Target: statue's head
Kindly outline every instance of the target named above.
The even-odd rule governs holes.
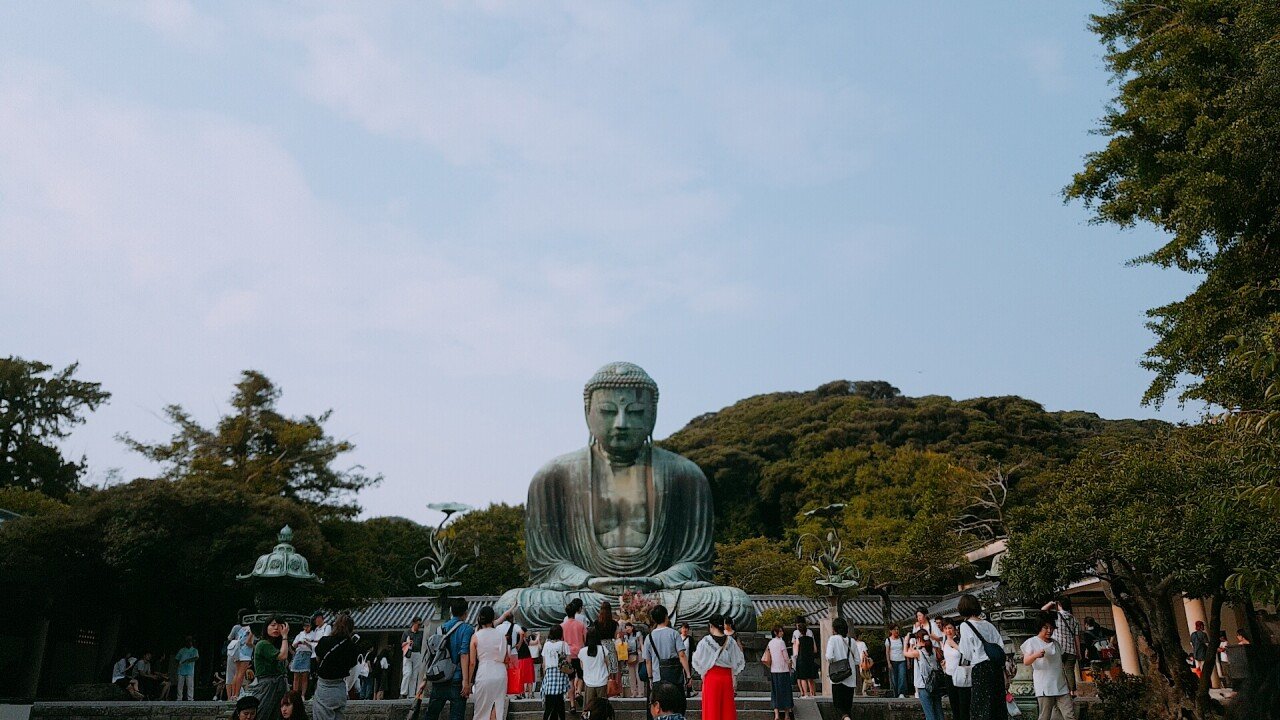
[[[626,460],[634,458],[650,439],[656,422],[656,411],[659,394],[657,385],[643,369],[636,365],[624,362],[614,362],[604,366],[589,380],[584,389],[584,404],[587,423],[593,438],[611,457]]]

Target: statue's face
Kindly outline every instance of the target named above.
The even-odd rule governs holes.
[[[593,391],[587,414],[587,423],[592,435],[610,455],[626,456],[638,452],[652,433],[656,420],[656,405],[649,390],[641,388],[604,388]]]

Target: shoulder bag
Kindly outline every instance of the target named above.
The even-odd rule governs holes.
[[[653,633],[650,633],[648,641],[654,656],[658,661],[659,679],[663,682],[670,682],[682,687],[685,683],[683,666],[679,659],[679,651],[670,658],[662,658],[656,649],[656,644],[653,640]]]
[[[836,660],[830,662],[828,675],[832,683],[840,683],[847,679],[853,675],[853,668],[851,662],[852,648],[850,639],[846,638],[846,657]]]
[[[1003,646],[999,644],[988,642],[985,638],[970,621],[965,620],[963,624],[968,625],[982,645],[987,656],[988,660],[992,661],[1003,668],[1006,659],[1006,655]]]

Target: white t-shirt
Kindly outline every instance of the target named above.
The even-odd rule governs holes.
[[[792,641],[793,645],[802,635],[813,637],[814,636],[812,628],[806,628],[803,633],[798,629],[794,630],[792,634]]]
[[[770,640],[767,647],[770,657],[770,669],[771,673],[790,673],[791,669],[790,660],[785,642],[779,637],[775,637]]]
[[[112,674],[112,681],[113,683],[125,678],[130,668],[136,661],[132,658],[122,658],[114,664]]]
[[[1034,692],[1036,696],[1054,697],[1068,694],[1069,690],[1064,673],[1061,651],[1056,642],[1045,642],[1037,635],[1029,638],[1022,644],[1021,649],[1023,656],[1042,650],[1046,653],[1043,657],[1039,657],[1032,663]]]
[[[524,632],[522,627],[513,621],[506,621],[498,625],[494,628],[499,630],[505,638],[509,628],[511,632],[509,647],[510,654],[514,656],[518,654],[518,646],[520,634]]]
[[[919,630],[927,629],[929,633],[935,640],[943,637],[940,627],[936,620],[931,619],[926,626],[915,622],[908,638],[909,646],[914,648],[917,643],[915,635]]]
[[[582,680],[588,687],[597,688],[607,686],[609,673],[606,661],[606,648],[602,646],[596,646],[597,652],[594,657],[589,654],[590,647],[584,647],[579,651],[578,656],[582,666]]]
[[[963,657],[968,659],[971,665],[976,665],[989,659],[983,645],[984,641],[994,644],[1004,644],[998,629],[988,621],[979,619],[972,619],[960,622],[960,638],[958,643],[960,651]],[[974,634],[975,628],[978,634]]]
[[[859,670],[858,665],[861,659],[858,643],[850,639],[837,635],[832,635],[828,640],[825,655],[829,662],[849,658],[852,671],[851,675],[838,683],[847,687],[857,687],[857,681]]]
[[[904,653],[905,647],[905,640],[900,637],[895,639],[890,637],[885,639],[885,646],[889,652],[889,658],[891,662],[896,662],[905,661],[905,657]]]
[[[971,672],[971,666],[961,666],[960,661],[960,652],[958,648],[952,646],[949,642],[945,642],[941,645],[944,656],[944,669],[951,677],[956,687],[972,687]]]
[[[568,645],[562,640],[544,642],[542,649],[542,655],[544,662],[544,667],[558,667],[561,661],[568,653]]]

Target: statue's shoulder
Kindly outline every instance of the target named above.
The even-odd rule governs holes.
[[[574,477],[577,473],[584,473],[588,465],[588,448],[584,448],[561,455],[550,460],[538,470],[533,479],[534,483],[543,482],[554,482]]]
[[[676,453],[654,446],[652,450],[652,458],[655,465],[661,465],[670,473],[677,476],[690,478],[706,482],[705,474],[697,464],[685,457]]]

